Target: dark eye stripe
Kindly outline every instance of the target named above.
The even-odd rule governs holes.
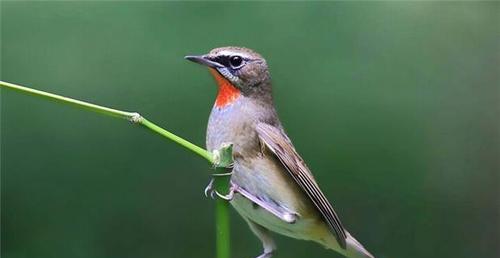
[[[228,68],[232,68],[231,64],[230,63],[230,58],[233,57],[228,55],[224,55],[222,56],[218,56],[214,58],[213,57],[213,62],[214,61],[223,65]],[[254,61],[253,59],[249,59],[244,57],[239,56],[241,57],[243,61],[247,62],[250,61]]]
[[[229,62],[230,56],[217,56],[214,61],[215,61],[225,66],[225,67],[229,67],[230,66]]]

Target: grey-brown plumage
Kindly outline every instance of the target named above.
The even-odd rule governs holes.
[[[265,59],[251,49],[238,47],[216,48],[204,56],[186,56],[190,60],[208,66],[219,87],[219,92],[210,116],[207,131],[207,149],[211,151],[218,149],[224,143],[233,143],[234,168],[231,180],[233,194],[229,201],[248,223],[251,229],[263,242],[264,252],[258,258],[269,258],[276,247],[268,231],[273,231],[294,238],[315,241],[348,257],[374,257],[345,230],[332,206],[320,189],[312,174],[285,133],[274,107],[272,96],[271,79]]]

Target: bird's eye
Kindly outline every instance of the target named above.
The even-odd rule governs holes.
[[[241,56],[231,56],[229,62],[230,60],[230,64],[233,68],[237,68],[241,66],[243,62],[243,60]]]

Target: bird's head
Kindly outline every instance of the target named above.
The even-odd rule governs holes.
[[[197,56],[186,56],[185,58],[191,61],[207,66],[214,77],[219,87],[219,93],[215,105],[221,107],[231,103],[241,95],[248,97],[257,97],[262,95],[271,97],[271,90],[270,77],[266,61],[261,55],[250,49],[239,47],[224,47],[211,50],[208,54]]]

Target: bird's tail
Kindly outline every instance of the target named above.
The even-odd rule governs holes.
[[[353,237],[347,232],[346,233],[346,249],[341,248],[336,240],[333,236],[329,237],[325,244],[325,241],[324,244],[327,248],[332,249],[340,253],[349,258],[374,258],[374,256],[369,252]]]
[[[374,258],[374,256],[369,252],[353,237],[348,233],[346,232],[347,233],[345,257],[346,256],[350,258]]]

